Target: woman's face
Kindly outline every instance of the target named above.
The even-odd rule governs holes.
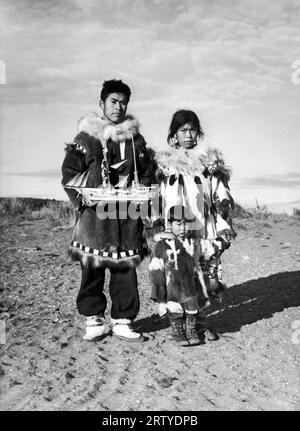
[[[197,130],[195,126],[191,123],[186,123],[186,124],[180,127],[177,131],[175,136],[176,136],[178,143],[179,146],[187,149],[191,149],[192,148],[196,145],[197,141]]]

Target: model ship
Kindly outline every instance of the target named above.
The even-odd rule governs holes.
[[[86,187],[87,181],[90,173],[87,171],[83,173],[79,173],[66,184],[65,188],[76,190],[81,195],[88,199],[90,201],[95,203],[105,202],[128,201],[132,201],[138,203],[146,202],[152,199],[157,188],[157,186],[152,186],[148,187],[139,183],[137,171],[136,159],[133,136],[132,138],[134,166],[134,179],[130,187],[127,189],[127,182],[129,175],[122,177],[118,183],[114,186],[109,182],[109,173],[107,168],[103,167],[105,181],[99,187],[95,188]],[[124,163],[127,160],[125,160],[115,165],[110,166],[116,168]],[[104,149],[104,159],[107,165],[106,152],[106,146]]]

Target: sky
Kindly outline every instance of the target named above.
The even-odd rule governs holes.
[[[267,205],[291,203],[300,199],[300,0],[68,0],[63,2],[58,0],[0,0],[0,196],[26,196],[68,199],[60,184],[65,142],[71,142],[76,134],[78,118],[92,111],[100,112],[98,101],[103,81],[112,78],[122,79],[133,90],[128,112],[136,116],[141,125],[141,131],[149,146],[157,148],[165,143],[172,114],[179,108],[193,109],[199,116],[204,132],[213,145],[221,149],[228,165],[232,168],[231,191],[236,201],[244,206]]]

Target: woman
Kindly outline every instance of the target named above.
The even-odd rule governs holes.
[[[173,115],[167,140],[170,147],[165,151],[158,152],[156,156],[158,165],[156,176],[160,186],[161,203],[159,217],[155,224],[164,226],[163,231],[154,236],[155,243],[149,267],[152,286],[151,298],[159,304],[159,311],[162,316],[166,311],[173,331],[173,338],[181,345],[193,345],[202,343],[204,334],[211,340],[219,338],[217,334],[204,327],[204,316],[211,299],[220,302],[224,286],[221,280],[221,267],[220,256],[236,235],[231,225],[230,212],[234,204],[229,189],[230,170],[226,167],[221,152],[207,145],[198,117],[192,110],[179,110]]]

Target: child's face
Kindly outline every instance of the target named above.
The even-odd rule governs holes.
[[[177,130],[176,135],[176,136],[179,146],[187,149],[191,149],[192,148],[196,145],[197,141],[197,130],[193,124],[191,123],[186,123],[186,124],[182,126]]]
[[[173,233],[177,236],[181,233],[184,232],[184,221],[182,220],[173,220],[171,224],[171,228]]]

